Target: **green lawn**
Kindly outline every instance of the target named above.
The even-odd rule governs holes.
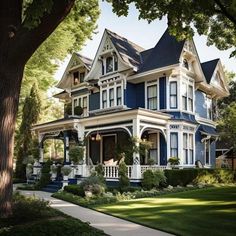
[[[147,198],[125,201],[118,203],[96,207],[95,209],[113,215],[154,228],[169,232],[178,235],[217,236],[217,235],[222,236],[236,235],[236,187],[221,187],[215,188],[212,188],[196,190],[186,192],[169,194],[156,198]]]

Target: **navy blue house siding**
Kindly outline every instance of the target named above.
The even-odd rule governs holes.
[[[92,111],[100,108],[100,93],[93,93],[95,94],[90,94],[89,99],[89,110]]]
[[[144,83],[135,84],[127,83],[127,87],[125,91],[125,105],[130,108],[139,108],[137,107],[145,108],[145,94]]]
[[[163,77],[159,78],[159,95],[160,103],[159,101],[160,107],[160,109],[165,109],[167,108],[166,103],[166,95],[167,97],[166,92],[166,77]]]
[[[160,133],[160,165],[167,165],[167,146],[166,141],[162,133]]]

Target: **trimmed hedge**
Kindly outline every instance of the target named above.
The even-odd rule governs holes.
[[[85,195],[85,193],[83,187],[80,185],[67,185],[69,186],[65,186],[64,189],[65,192],[71,193],[78,196],[84,197]]]
[[[174,169],[172,170],[166,170],[164,171],[165,175],[167,178],[167,183],[168,185],[177,186],[177,185],[184,186],[191,183],[198,184],[202,183],[203,184],[227,183],[231,183],[235,182],[235,171],[224,169]]]

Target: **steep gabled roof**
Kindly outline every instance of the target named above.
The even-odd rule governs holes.
[[[220,59],[216,59],[202,63],[201,64],[202,69],[208,84],[211,82],[211,79],[217,65]]]
[[[92,64],[93,60],[78,53],[75,53],[84,64],[88,69],[90,69]]]
[[[145,49],[136,44],[121,36],[107,29],[106,30],[106,31],[110,39],[121,57],[124,62],[132,66],[137,67],[141,64],[141,59],[140,52],[144,51]]]
[[[142,63],[144,63],[151,53],[153,49],[152,47],[151,49],[150,49],[143,51],[140,53],[141,57]]]
[[[161,38],[153,49],[149,53],[149,55],[140,68],[138,72],[140,73],[143,72],[175,64],[179,63],[179,60],[185,41],[177,41],[175,37],[170,35],[167,29]]]

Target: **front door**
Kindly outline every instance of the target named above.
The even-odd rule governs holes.
[[[102,136],[102,148],[103,152],[101,153],[103,153],[102,157],[103,157],[102,163],[104,163],[104,161],[108,161],[112,159],[113,159],[114,162],[115,158],[115,150],[116,140],[116,136],[114,135],[104,135],[106,136]]]

